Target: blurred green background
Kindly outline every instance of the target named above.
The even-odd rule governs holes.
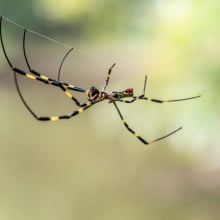
[[[9,220],[44,220],[69,219],[86,220],[134,219],[169,220],[220,220],[220,146],[219,142],[220,120],[219,84],[220,80],[220,0],[207,1],[189,0],[89,0],[24,0],[18,1],[0,0],[0,14],[28,28],[77,48],[66,60],[62,70],[62,80],[84,88],[93,85],[101,88],[106,77],[107,69],[116,61],[108,89],[112,90],[133,87],[137,95],[142,94],[144,75],[148,74],[147,95],[152,98],[171,99],[182,98],[202,94],[200,99],[163,105],[154,103],[138,102],[131,104],[119,104],[121,110],[130,126],[146,139],[155,139],[183,125],[183,130],[168,138],[151,146],[144,146],[124,128],[113,106],[107,103],[101,103],[73,119],[46,123],[36,121],[25,108],[18,97],[14,84],[12,73],[2,53],[0,55],[0,219]],[[28,102],[38,115],[52,115],[68,113],[77,107],[59,90],[19,76],[20,86]],[[33,68],[48,76],[56,78],[60,62],[67,48],[28,32],[26,44],[28,57]],[[4,20],[3,29],[5,46],[12,63],[22,69],[27,70],[22,52],[22,29]],[[87,97],[74,93],[82,102]]]

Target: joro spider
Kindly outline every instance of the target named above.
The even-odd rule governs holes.
[[[14,78],[17,91],[19,96],[21,100],[24,105],[34,118],[40,121],[55,121],[63,119],[69,119],[83,112],[98,103],[105,100],[113,104],[125,128],[144,144],[148,145],[161,140],[169,136],[183,128],[181,127],[161,137],[157,138],[153,140],[146,140],[143,138],[131,128],[125,120],[116,102],[132,103],[138,100],[150,101],[157,103],[164,103],[182,101],[193,99],[200,97],[200,95],[186,98],[178,99],[164,100],[149,98],[145,96],[146,85],[147,81],[147,76],[145,76],[143,92],[141,95],[136,96],[133,92],[133,88],[128,88],[123,90],[117,91],[107,92],[106,89],[108,85],[112,70],[115,65],[115,63],[109,68],[108,72],[107,77],[101,90],[93,86],[87,89],[78,87],[68,83],[60,81],[60,75],[62,66],[64,61],[73,48],[68,51],[62,60],[59,67],[58,77],[57,80],[48,77],[42,74],[31,68],[30,64],[27,57],[25,46],[25,42],[27,29],[24,28],[23,37],[23,52],[26,64],[28,68],[29,72],[27,72],[14,66],[9,59],[4,46],[2,32],[2,22],[3,18],[1,15],[0,20],[0,37],[2,49],[5,57],[10,67],[14,74]],[[49,85],[55,86],[61,89],[65,95],[75,103],[79,108],[67,114],[62,115],[58,116],[38,116],[30,107],[25,100],[20,90],[17,78],[17,74],[22,75],[32,80],[36,80]],[[81,104],[70,92],[70,90],[77,92],[83,93],[87,95],[87,102]]]

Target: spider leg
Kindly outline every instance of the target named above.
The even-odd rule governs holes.
[[[143,90],[143,94],[138,96],[132,96],[130,100],[126,100],[120,99],[114,101],[117,101],[125,103],[132,103],[137,100],[143,100],[159,103],[164,103],[171,102],[184,101],[197,98],[201,97],[201,95],[190,97],[178,99],[164,100],[152,98],[149,98],[145,96],[146,87],[147,79],[147,75],[145,75],[144,86]]]
[[[144,86],[142,95],[138,96],[136,96],[132,97],[132,100],[128,100],[124,102],[127,103],[131,103],[139,99],[147,100],[152,102],[163,103],[170,102],[183,101],[197,98],[201,97],[201,95],[190,97],[180,99],[168,100],[152,99],[145,96],[146,85],[147,81],[147,75],[145,75]]]
[[[142,95],[138,96],[134,96],[130,98],[132,99],[115,99],[115,101],[117,101],[125,103],[132,103],[138,99],[139,99],[145,96],[146,87],[147,79],[147,75],[145,75],[145,77],[143,91]]]
[[[79,101],[69,92],[67,88],[69,87],[64,84],[60,83],[54,83],[54,81],[50,81],[48,78],[48,77],[42,75],[40,76],[36,76],[29,73],[24,72],[24,71],[17,68],[13,68],[14,73],[17,73],[22,75],[28,78],[33,80],[37,80],[44,83],[51,85],[54,85],[59,87],[63,91],[66,96],[74,101],[77,106],[81,107],[81,105]]]
[[[93,105],[97,103],[97,102],[88,102],[81,105],[85,107],[83,107],[78,109],[68,114],[57,116],[37,116],[37,118],[36,119],[40,121],[55,121],[65,119],[69,119],[83,112],[89,108]]]
[[[63,119],[69,119],[83,112],[89,108],[93,105],[99,102],[99,101],[88,102],[81,104],[81,108],[78,109],[68,114],[57,116],[39,116],[35,113],[34,112],[27,103],[24,98],[22,94],[17,80],[17,75],[15,71],[14,73],[14,77],[16,88],[18,92],[19,96],[21,99],[24,105],[32,115],[34,118],[40,121],[55,121]]]
[[[58,86],[58,85],[57,81],[50,78],[44,75],[43,75],[31,68],[31,66],[27,56],[26,49],[26,35],[27,31],[28,30],[24,29],[23,36],[23,45],[22,43],[23,52],[26,64],[30,72],[31,73],[35,76],[37,76],[36,79],[37,80],[41,81],[42,78],[42,82],[56,86]],[[27,78],[28,77],[30,75],[26,75]],[[15,72],[17,72],[16,69]]]
[[[61,84],[65,86],[67,88],[74,91],[86,93],[86,89],[75,86],[64,82],[60,82],[60,75],[62,66],[66,58],[70,53],[73,49],[72,47],[67,53],[66,53],[61,62],[58,73],[58,81],[57,81],[46,76],[41,74],[35,70],[31,68],[30,62],[29,61],[27,57],[26,48],[26,34],[27,30],[25,29],[24,28],[23,39],[23,52],[25,59],[25,61],[29,70],[33,75],[37,76],[36,80],[42,81],[48,84],[56,86],[60,86]]]
[[[81,106],[84,106],[68,114],[66,114],[58,116],[39,116],[35,117],[37,120],[42,121],[55,121],[65,119],[69,119],[83,112],[95,104],[99,102],[100,101],[89,102],[89,101],[87,102],[82,104]]]
[[[113,103],[122,121],[122,122],[128,131],[130,132],[138,139],[143,143],[147,145],[154,143],[167,137],[173,134],[183,128],[181,127],[180,127],[177,129],[163,136],[153,140],[149,140],[147,141],[136,133],[133,129],[130,128],[126,121],[125,121],[123,116],[116,103],[115,104],[115,100]]]
[[[87,93],[86,89],[81,88],[65,83],[60,83],[55,80],[48,77],[39,73],[36,71],[31,69],[31,67],[27,57],[25,46],[26,33],[26,29],[24,30],[23,39],[23,51],[26,63],[30,72],[30,73],[25,72],[22,70],[18,68],[13,66],[6,52],[3,41],[2,32],[2,17],[0,17],[0,39],[3,52],[8,63],[10,67],[14,73],[15,74],[17,73],[26,77],[33,80],[37,80],[46,84],[53,85],[61,88],[64,92],[67,97],[71,99],[75,102],[77,106],[81,107],[84,105],[80,103],[67,89],[71,89],[75,91],[86,93]],[[26,107],[29,108],[26,102],[25,103],[23,97],[22,99],[21,91],[19,90],[17,78],[16,79],[16,87],[19,95]],[[29,109],[30,113],[32,110]],[[62,62],[63,63],[65,57]],[[66,54],[65,58],[67,56]]]
[[[117,64],[115,63],[109,68],[106,80],[103,86],[102,91],[106,91],[105,90],[108,84],[113,67]]]
[[[166,103],[171,102],[184,101],[197,98],[201,97],[201,95],[197,95],[197,96],[190,97],[178,99],[163,100],[159,99],[150,98],[142,96],[138,96],[136,100],[139,99],[153,102],[160,103]]]
[[[134,96],[131,101],[125,100],[125,103],[131,103],[139,99],[145,100],[158,103],[164,103],[171,102],[184,101],[197,98],[201,97],[201,95],[199,95],[191,97],[183,98],[179,99],[163,100],[159,99],[149,98],[145,96],[145,92],[147,79],[147,75],[145,75],[145,79],[144,84],[143,94],[139,96]]]
[[[23,76],[24,75],[29,78],[34,79],[41,81],[45,82],[44,83],[60,87],[61,89],[67,97],[73,100],[77,106],[81,107],[81,105],[79,101],[67,90],[70,89],[80,92],[82,92],[86,93],[86,89],[83,89],[69,84],[60,82],[60,78],[61,70],[63,64],[66,58],[70,53],[73,49],[72,47],[67,53],[66,53],[61,62],[59,67],[58,74],[58,81],[55,80],[45,76],[32,69],[28,60],[26,50],[26,43],[25,45],[26,39],[26,30],[25,28],[23,35],[23,51],[26,63],[30,72],[36,76],[37,77],[33,77],[32,75],[23,72]]]
[[[147,75],[145,75],[144,86],[143,91],[143,95],[145,95],[146,86],[147,80]]]
[[[57,81],[60,82],[60,80],[61,70],[64,62],[68,55],[72,52],[74,48],[70,48],[70,51],[69,49],[63,58],[61,62],[59,67]]]
[[[81,107],[85,104],[81,104],[68,90],[68,87],[62,84],[59,84],[59,86],[67,97],[73,100],[77,106]]]
[[[131,100],[116,99],[115,101],[117,101],[125,103],[132,103],[137,100],[144,100],[148,101],[162,104],[163,103],[175,102],[180,101],[184,101],[197,98],[201,97],[201,95],[197,95],[197,96],[190,97],[179,99],[164,100],[151,98],[146,97],[143,95],[139,95],[141,96],[133,96]]]
[[[133,96],[130,100],[126,99],[128,100],[124,99],[116,99],[113,101],[116,101],[126,103],[131,103],[135,102],[138,98],[135,96]]]
[[[1,15],[0,20],[0,39],[3,52],[6,59],[11,69],[13,69],[13,66],[11,62],[10,61],[5,49],[3,41],[2,32],[2,22],[3,18]]]

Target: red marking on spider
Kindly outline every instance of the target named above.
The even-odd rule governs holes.
[[[133,94],[133,88],[130,88],[126,89],[126,92],[129,94]]]

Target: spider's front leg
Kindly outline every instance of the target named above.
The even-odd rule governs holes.
[[[16,68],[16,70],[15,71],[26,76],[26,77],[40,81],[50,85],[53,85],[61,88],[61,89],[67,97],[73,100],[77,106],[82,107],[83,105],[67,90],[74,90],[74,91],[86,93],[86,89],[80,88],[67,83],[61,82],[60,83],[60,79],[61,69],[63,64],[67,56],[72,52],[73,48],[70,49],[63,58],[60,64],[59,70],[58,73],[58,79],[57,81],[41,74],[35,70],[32,69],[29,61],[27,56],[26,49],[26,30],[25,28],[23,35],[23,52],[26,64],[29,70],[33,75],[23,72]]]
[[[81,104],[83,107],[76,110],[68,114],[57,116],[35,116],[36,119],[40,121],[55,121],[65,119],[69,119],[83,112],[89,108],[93,105],[97,103],[98,102],[89,102]]]
[[[2,30],[2,26],[3,18],[1,15],[0,20],[0,41],[3,51],[5,57],[11,69],[14,73],[15,75],[18,74],[22,75],[32,80],[36,80],[42,83],[55,86],[60,88],[64,93],[67,97],[73,100],[77,106],[82,107],[85,105],[80,103],[68,90],[71,90],[87,94],[87,90],[83,88],[78,87],[64,82],[60,82],[46,76],[32,69],[26,52],[26,35],[27,31],[28,30],[24,29],[23,36],[23,52],[26,64],[30,72],[26,72],[14,66],[10,60],[6,52],[6,50],[3,41]],[[14,76],[16,82],[15,82],[17,90],[19,90],[18,93],[23,103],[25,103],[24,99],[21,94],[21,92],[19,88],[17,80],[17,76]],[[64,61],[67,56],[72,50],[72,48],[71,48],[62,60],[59,70],[59,77],[62,65]],[[26,108],[27,106],[29,105],[25,104]]]
[[[57,116],[38,116],[31,108],[27,103],[22,94],[20,88],[18,84],[17,78],[17,74],[14,71],[14,78],[16,87],[19,95],[23,103],[27,109],[32,115],[34,118],[40,121],[55,121],[63,119],[69,119],[83,112],[95,104],[101,101],[102,100],[89,101],[85,103],[81,104],[81,108],[78,109],[68,114]]]

